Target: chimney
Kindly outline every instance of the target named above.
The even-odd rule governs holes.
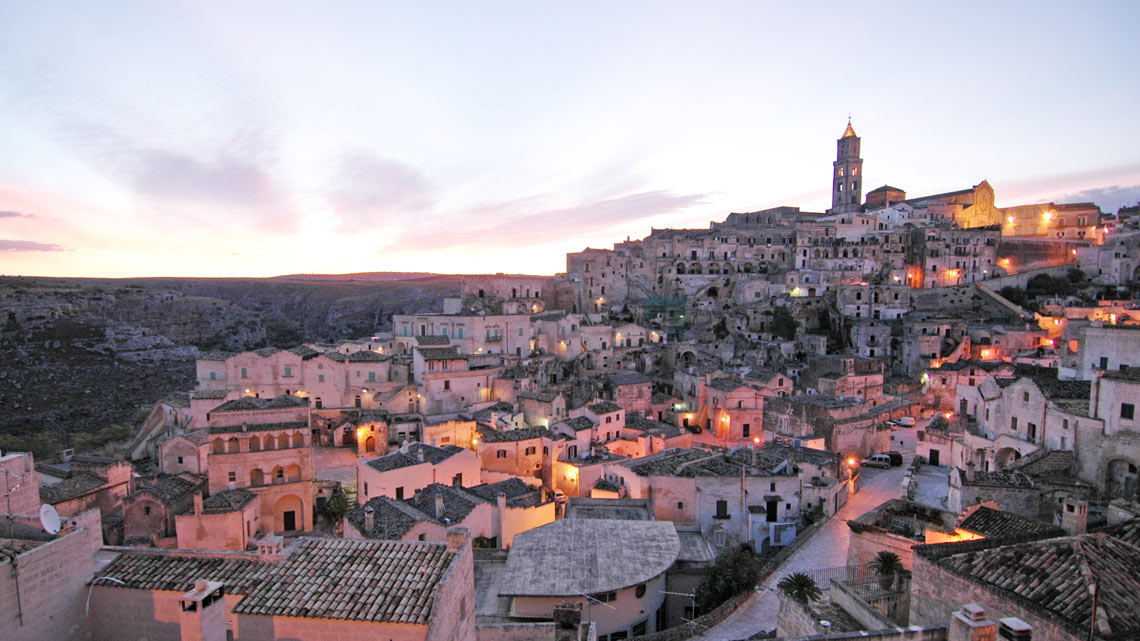
[[[423,446],[416,448],[416,455],[419,462],[423,463],[425,459],[424,455],[424,451]]]
[[[555,634],[555,641],[576,641],[579,637],[578,630],[582,620],[582,603],[564,602],[556,605],[553,614],[553,618],[556,625]]]
[[[444,515],[444,498],[441,492],[434,495],[434,518],[438,520],[442,520]]]
[[[457,553],[465,547],[470,544],[471,538],[469,530],[464,527],[457,527],[449,530],[447,534],[447,548],[449,552]]]
[[[975,478],[975,464],[971,461],[967,462],[965,479],[967,483],[973,483]]]
[[[1059,525],[1071,536],[1078,536],[1083,535],[1087,532],[1088,502],[1072,497],[1066,497],[1061,508],[1060,521]]]
[[[500,491],[495,493],[496,505],[501,514],[505,511],[506,507],[506,495],[504,492]]]
[[[364,523],[365,535],[372,531],[375,525],[375,517],[374,513],[375,511],[373,507],[366,505],[363,510],[364,514]]]
[[[947,641],[992,641],[995,637],[996,624],[987,618],[984,608],[977,604],[970,603],[962,606],[961,610],[952,614]]]
[[[490,414],[490,424],[493,430],[498,430],[498,412],[493,410]]]
[[[203,501],[202,492],[201,491],[194,493],[194,514],[199,515],[203,514]]]
[[[226,637],[225,602],[223,596],[224,592],[223,583],[197,580],[192,589],[180,597],[179,629],[181,641],[225,641]]]
[[[1016,617],[1007,617],[999,620],[998,631],[998,638],[1004,641],[1032,641],[1032,627],[1024,621]]]

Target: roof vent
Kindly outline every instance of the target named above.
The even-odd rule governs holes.
[[[998,633],[1000,639],[1008,641],[1031,641],[1032,637],[1032,627],[1021,619],[1014,617],[1007,617],[999,620]]]

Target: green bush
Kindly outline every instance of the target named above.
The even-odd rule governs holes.
[[[741,592],[754,588],[761,578],[762,563],[746,544],[723,549],[708,568],[706,575],[697,589],[696,596],[696,603],[700,612],[708,612]]]

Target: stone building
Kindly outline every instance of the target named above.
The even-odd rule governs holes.
[[[361,504],[376,496],[385,496],[399,500],[412,497],[414,492],[434,483],[456,486],[471,486],[479,483],[481,472],[479,459],[475,452],[452,445],[437,447],[422,443],[406,443],[397,450],[381,457],[362,461],[357,465],[357,490]]]
[[[204,477],[183,473],[175,476],[167,475],[138,479],[133,493],[123,500],[124,541],[128,544],[156,542],[160,539],[173,539],[175,535],[175,516],[194,505],[194,495],[204,492],[206,484]]]

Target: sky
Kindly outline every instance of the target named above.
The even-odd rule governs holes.
[[[889,183],[913,196],[965,188],[986,179],[994,186],[998,205],[1093,200],[1108,212],[1140,200],[1140,77],[1134,65],[1140,2],[1069,2],[584,2],[116,2],[4,3],[0,8],[0,274],[59,276],[258,276],[379,271],[549,274],[565,270],[565,253],[645,236],[655,227],[703,228],[733,212],[787,205],[820,212],[829,206],[831,163],[849,114],[861,139],[866,189]]]

